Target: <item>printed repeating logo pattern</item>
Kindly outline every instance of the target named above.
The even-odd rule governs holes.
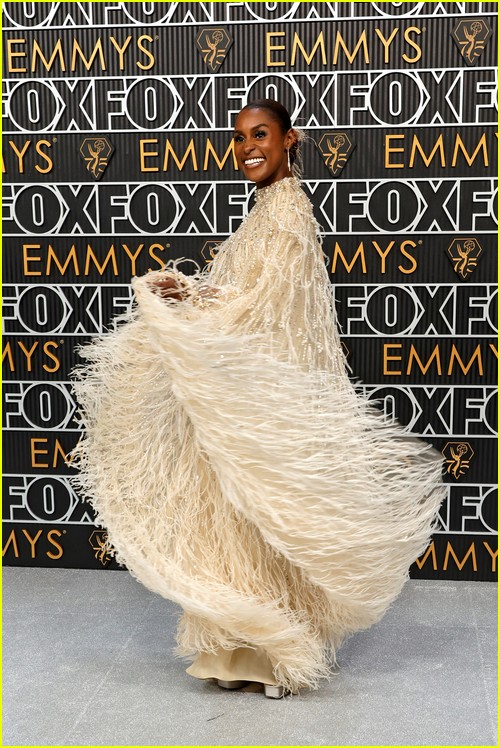
[[[213,240],[205,242],[201,250],[201,255],[205,261],[206,265],[209,265],[213,260],[217,254],[222,241]]]
[[[107,137],[101,136],[96,138],[85,138],[80,147],[80,154],[86,166],[87,170],[95,180],[99,180],[102,176],[109,163],[109,161],[115,149]]]
[[[336,176],[340,174],[355,147],[350,137],[344,132],[329,132],[322,135],[318,143],[318,147],[323,157],[325,164],[333,175]]]
[[[467,280],[477,267],[479,257],[482,253],[482,249],[478,240],[472,237],[466,237],[461,239],[455,239],[448,248],[447,252],[453,264],[454,269],[460,280]]]
[[[102,566],[107,566],[112,559],[115,553],[113,548],[109,541],[108,535],[106,531],[94,530],[89,537],[89,542],[95,554],[95,558],[98,559]]]
[[[474,19],[470,20],[460,20],[453,30],[452,35],[460,51],[463,58],[468,65],[474,65],[480,57],[491,34],[491,30],[489,24],[483,19]]]
[[[471,460],[474,455],[474,451],[468,442],[448,442],[444,447],[442,452],[446,459],[447,473],[452,476],[457,480],[469,470]]]
[[[79,345],[108,329],[110,321],[132,304],[130,277],[159,269],[171,258],[207,266],[253,205],[254,185],[244,180],[235,163],[231,134],[237,112],[251,99],[269,97],[283,101],[304,133],[304,186],[322,230],[325,259],[332,278],[343,350],[355,382],[389,420],[401,422],[406,435],[419,435],[441,453],[447,493],[432,544],[412,570],[419,576],[493,579],[496,562],[496,442],[497,288],[496,284],[497,180],[497,8],[495,3],[4,3],[3,127],[4,131],[4,426],[9,444],[5,457],[4,562],[117,568],[116,558],[105,529],[95,527],[94,511],[76,496],[67,478],[76,467],[66,460],[83,432],[68,377]]]
[[[211,72],[217,72],[223,63],[232,44],[232,40],[228,32],[225,28],[205,28],[200,31],[196,38],[196,43],[205,63]]]

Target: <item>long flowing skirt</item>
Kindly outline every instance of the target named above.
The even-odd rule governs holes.
[[[151,590],[178,603],[183,610],[178,629],[178,654],[192,659],[198,654],[253,647],[268,656],[276,682],[289,688],[317,687],[345,637],[378,621],[401,590],[413,560],[426,549],[443,493],[440,456],[429,446],[386,421],[382,413],[360,397],[344,377],[324,371],[308,371],[271,354],[264,335],[239,334],[215,327],[210,316],[165,303],[140,281],[135,284],[138,307],[114,331],[82,349],[85,364],[77,371],[75,385],[86,433],[76,451],[81,473],[74,479],[79,491],[93,503],[99,523],[106,527],[118,561]]]

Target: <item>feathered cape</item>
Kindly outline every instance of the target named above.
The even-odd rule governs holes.
[[[115,329],[81,350],[86,363],[77,369],[75,388],[86,432],[76,451],[81,472],[74,481],[97,511],[97,521],[106,527],[118,559],[148,588],[178,603],[184,610],[178,630],[178,654],[193,656],[198,652],[243,646],[262,646],[270,657],[278,683],[294,690],[303,686],[317,687],[319,679],[327,676],[332,655],[345,637],[378,621],[402,588],[412,562],[425,550],[442,497],[441,459],[431,447],[405,434],[358,394],[347,377],[332,305],[332,292],[310,203],[295,179],[286,179],[258,191],[256,204],[238,230],[221,247],[209,270],[190,277],[179,275],[189,289],[185,301],[165,301],[151,289],[162,271],[133,279],[137,305]]]

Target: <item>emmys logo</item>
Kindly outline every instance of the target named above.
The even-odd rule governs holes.
[[[448,442],[443,449],[442,453],[445,458],[446,469],[447,473],[451,475],[457,480],[470,468],[470,461],[475,453],[468,442]]]
[[[214,28],[212,29],[202,29],[196,39],[196,44],[202,56],[205,63],[212,72],[217,72],[226,58],[227,54],[232,43],[232,39],[224,28]]]
[[[355,147],[345,132],[328,132],[323,135],[317,145],[318,148],[322,155],[325,164],[334,176],[337,176],[342,170]]]
[[[454,270],[461,280],[466,280],[472,273],[477,266],[478,258],[483,251],[477,239],[471,238],[456,238],[448,248],[447,252],[453,264]]]
[[[106,566],[112,559],[115,554],[115,552],[109,541],[107,532],[104,530],[94,530],[89,538],[89,542],[95,553],[95,558],[99,560],[103,566]]]
[[[95,180],[99,180],[102,176],[114,151],[114,147],[106,137],[101,137],[94,138],[85,138],[80,147],[80,154],[86,165],[87,170],[91,173]]]
[[[209,240],[211,241],[206,241],[201,250],[201,254],[205,261],[207,266],[211,264],[218,252],[220,244],[222,244],[222,240]]]
[[[479,19],[468,21],[461,20],[452,31],[452,35],[465,61],[470,65],[474,65],[484,50],[487,41],[491,33],[491,29],[484,19]]]

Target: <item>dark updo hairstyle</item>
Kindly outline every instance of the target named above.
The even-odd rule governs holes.
[[[259,109],[266,110],[273,119],[278,122],[284,135],[292,128],[297,136],[295,141],[290,147],[289,152],[293,176],[300,177],[302,172],[301,163],[300,143],[303,139],[303,133],[292,126],[290,115],[285,107],[278,101],[271,99],[257,99],[246,104],[241,111],[252,109]]]

